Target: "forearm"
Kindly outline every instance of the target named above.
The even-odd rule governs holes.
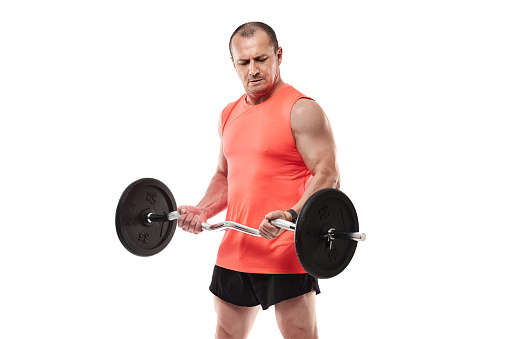
[[[339,189],[340,182],[339,173],[336,166],[335,170],[331,168],[317,171],[314,175],[300,199],[291,209],[295,210],[297,214],[299,214],[304,204],[313,193],[325,188],[334,188]],[[284,219],[288,221],[292,220],[292,215],[288,212],[276,211],[268,214],[260,226],[260,235],[268,240],[272,240],[281,234],[284,230],[270,224],[268,220],[280,218]]]
[[[207,219],[211,218],[226,209],[227,205],[228,189],[227,177],[221,172],[217,171],[212,178],[204,196],[200,202],[195,206],[200,210],[207,216]]]

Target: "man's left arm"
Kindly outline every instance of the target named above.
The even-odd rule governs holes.
[[[336,158],[336,147],[331,126],[325,113],[321,107],[315,101],[307,99],[299,99],[292,108],[291,117],[291,123],[292,133],[298,150],[303,160],[313,177],[299,201],[294,206],[288,207],[299,213],[305,202],[312,194],[321,189],[326,188],[339,188],[340,184],[340,178]],[[290,221],[292,218],[289,212],[275,211],[268,214],[260,226],[260,235],[267,239],[271,240],[275,238],[283,232],[283,230],[273,226],[268,221],[279,218]]]

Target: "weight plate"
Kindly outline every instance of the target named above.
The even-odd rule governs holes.
[[[351,201],[343,192],[331,188],[321,190],[313,194],[304,204],[297,221],[295,235],[295,244],[297,255],[302,266],[310,275],[321,279],[334,277],[344,270],[350,262],[356,250],[357,241],[338,239],[334,240],[330,248],[326,236],[331,228],[346,232],[359,232],[357,214]]]
[[[143,256],[150,256],[158,253],[166,247],[173,237],[177,224],[176,220],[164,222],[156,222],[148,223],[145,219],[146,214],[150,212],[157,214],[166,214],[176,210],[177,206],[174,198],[168,187],[158,180],[149,178],[145,178],[134,182],[126,188],[121,197],[117,206],[115,219],[117,234],[121,242],[127,250],[136,255]]]

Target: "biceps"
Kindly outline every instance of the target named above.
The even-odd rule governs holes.
[[[300,100],[293,106],[291,119],[292,127],[297,148],[301,156],[309,170],[313,175],[321,171],[331,172],[335,175],[337,171],[336,158],[336,148],[333,133],[328,119],[325,113],[316,102],[308,100]]]
[[[303,160],[310,172],[314,175],[318,172],[325,171],[337,172],[336,157],[336,147],[332,133],[327,135],[313,136],[304,135],[296,138],[297,148]]]

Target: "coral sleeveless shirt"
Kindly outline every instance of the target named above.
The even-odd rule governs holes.
[[[312,176],[298,152],[292,135],[290,117],[292,108],[296,101],[303,98],[310,99],[289,85],[285,84],[266,101],[258,105],[247,104],[245,95],[225,108],[222,113],[223,152],[228,164],[228,200],[226,220],[234,221],[257,229],[267,213],[276,210],[285,211],[295,205],[302,196]],[[218,252],[216,264],[224,268],[249,273],[283,274],[306,273],[298,260],[294,245],[294,232],[286,231],[274,240],[270,241],[263,238],[254,237],[234,230],[226,230]]]

